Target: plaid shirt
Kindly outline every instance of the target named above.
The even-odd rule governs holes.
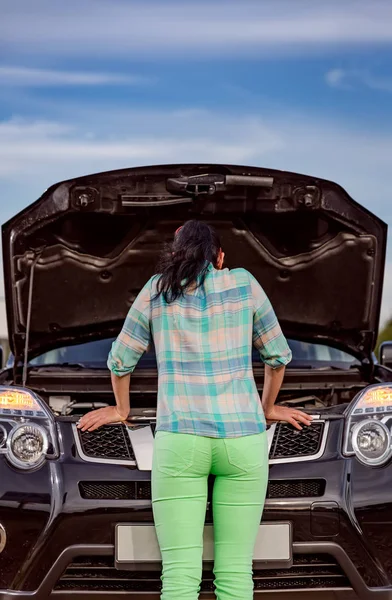
[[[217,270],[209,263],[206,279],[201,287],[188,291],[174,302],[167,305],[162,295],[155,299],[157,276],[152,277],[141,291],[130,309],[121,332],[112,347],[108,360],[108,368],[119,377],[131,373],[153,339],[155,346],[158,370],[157,430],[194,434],[210,437],[230,438],[261,433],[266,427],[258,391],[254,379],[252,365],[252,342],[259,351],[262,361],[274,368],[287,364],[291,359],[291,352],[269,300],[255,278],[245,269]]]

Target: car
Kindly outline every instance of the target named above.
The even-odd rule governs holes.
[[[162,244],[171,240],[177,227],[190,218],[206,220],[219,230],[228,268],[245,267],[260,281],[271,300],[293,352],[277,402],[302,408],[313,416],[312,424],[299,431],[284,423],[271,423],[268,429],[270,470],[267,500],[255,550],[254,573],[255,592],[325,592],[386,600],[392,598],[392,375],[391,344],[384,344],[379,363],[374,358],[382,293],[388,226],[350,197],[338,184],[318,178],[263,168],[205,164],[188,164],[140,167],[85,176],[53,185],[36,201],[5,224],[2,229],[5,291],[11,357],[0,374],[0,600],[45,598],[74,599],[158,598],[160,587],[160,558],[152,517],[150,476],[158,381],[154,347],[144,355],[132,376],[129,422],[105,426],[93,432],[80,432],[76,423],[88,410],[115,403],[106,361],[110,346],[139,290],[155,271]],[[202,594],[212,598],[213,517],[209,501],[206,510],[205,546]],[[263,365],[254,354],[254,376],[260,392],[263,385]]]

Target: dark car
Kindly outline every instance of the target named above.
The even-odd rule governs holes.
[[[142,358],[132,377],[130,423],[106,426],[90,434],[76,429],[77,420],[89,409],[115,403],[106,358],[113,338],[118,334],[129,306],[155,269],[162,243],[171,240],[177,227],[191,217],[206,220],[217,228],[226,253],[227,267],[246,267],[261,283],[271,299],[294,354],[277,402],[301,407],[313,415],[312,425],[299,432],[283,422],[269,426],[270,477],[267,501],[255,551],[254,575],[255,591],[354,591],[362,598],[392,599],[392,375],[389,345],[384,346],[379,364],[374,359],[382,291],[387,225],[351,199],[343,189],[332,182],[282,171],[223,165],[175,165],[130,169],[88,176],[53,185],[42,197],[3,226],[3,258],[11,357],[0,376],[0,600],[39,598],[78,599],[157,598],[160,590],[160,558],[152,520],[150,474],[158,382],[154,348]],[[205,564],[202,587],[203,598],[213,596],[211,506],[206,511]],[[255,354],[254,374],[260,392],[263,384],[263,366]]]

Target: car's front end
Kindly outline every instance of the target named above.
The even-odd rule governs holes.
[[[144,169],[96,176],[55,186],[37,202],[3,228],[8,317],[14,358],[0,376],[0,600],[36,598],[158,598],[160,587],[160,560],[153,527],[148,459],[155,428],[157,373],[153,351],[142,359],[132,377],[130,423],[107,426],[91,433],[79,431],[75,425],[83,412],[115,402],[104,358],[134,296],[153,271],[159,247],[190,214],[213,222],[222,236],[229,266],[246,266],[259,278],[271,298],[294,352],[278,402],[303,407],[314,416],[312,425],[299,432],[284,423],[272,424],[268,431],[270,450],[270,483],[254,563],[255,592],[356,592],[360,598],[392,598],[392,501],[391,482],[392,372],[371,360],[377,326],[385,248],[385,225],[353,202],[337,185],[290,174],[252,169],[193,165]],[[203,596],[213,596],[211,507],[207,504]],[[262,390],[263,367],[255,359],[254,370],[257,387]],[[197,172],[202,179],[188,181]]]

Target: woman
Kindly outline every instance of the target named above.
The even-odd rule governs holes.
[[[301,430],[301,424],[310,425],[310,417],[298,410],[275,406],[275,401],[283,380],[285,365],[291,360],[291,353],[269,301],[256,279],[244,269],[223,269],[224,255],[216,231],[203,222],[189,221],[176,231],[173,245],[163,259],[159,275],[149,280],[131,307],[120,335],[114,343],[108,360],[117,405],[88,413],[80,422],[81,429],[91,431],[104,424],[128,419],[130,374],[153,339],[155,345],[159,376],[157,416],[152,483],[154,519],[163,562],[162,600],[197,600],[202,573],[203,532],[207,499],[207,482],[210,474],[215,475],[213,499],[215,557],[214,572],[217,597],[221,600],[249,600],[253,598],[252,557],[263,508],[268,480],[268,454],[265,418],[272,421],[288,421]],[[265,364],[265,379],[261,403],[252,372],[252,341]]]

